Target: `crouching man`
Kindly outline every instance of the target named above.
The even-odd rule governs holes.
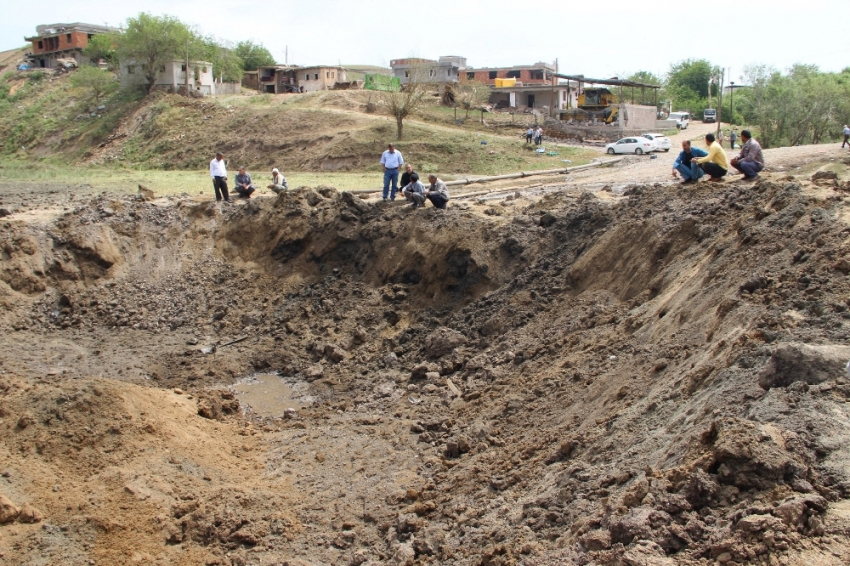
[[[424,185],[420,182],[418,174],[413,171],[409,176],[409,183],[402,188],[402,194],[406,199],[411,201],[411,207],[418,208],[423,206],[426,198],[425,193],[426,193]]]
[[[731,165],[740,172],[743,173],[745,181],[752,181],[756,179],[764,167],[764,159],[762,149],[758,141],[752,138],[749,130],[744,130],[740,133],[743,144],[738,155],[731,160]]]
[[[707,152],[699,148],[692,147],[690,141],[684,140],[682,143],[682,150],[673,165],[672,174],[675,179],[677,172],[682,178],[682,184],[690,184],[695,182],[704,175],[703,169],[698,165],[694,159],[707,156]]]
[[[250,198],[255,189],[252,183],[251,176],[246,171],[244,167],[240,167],[235,178],[235,191],[243,198]]]
[[[287,181],[277,168],[272,168],[272,180],[271,184],[266,187],[270,189],[275,193],[279,194],[286,191],[288,188]]]
[[[432,174],[429,177],[430,186],[425,193],[425,198],[431,201],[434,207],[440,209],[446,209],[447,202],[449,201],[449,193],[445,183]]]

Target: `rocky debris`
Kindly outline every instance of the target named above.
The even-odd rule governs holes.
[[[222,420],[228,416],[238,414],[240,406],[239,402],[234,393],[228,390],[216,389],[199,391],[197,400],[198,414],[206,419]]]
[[[145,186],[139,183],[138,188],[138,194],[141,200],[148,201],[154,200],[155,196],[154,192]]]
[[[846,364],[850,357],[850,346],[839,344],[831,344],[815,345],[800,343],[782,343],[772,348],[770,357],[758,376],[758,383],[764,389],[769,389],[773,387],[786,387],[797,381],[813,385],[841,377]]]
[[[4,495],[0,494],[0,524],[5,524],[13,522],[17,519],[20,513],[20,509],[15,505]]]
[[[322,378],[324,374],[324,367],[320,364],[314,364],[304,368],[302,372],[304,376],[307,381],[313,381]]]
[[[425,349],[430,358],[439,358],[450,353],[456,348],[464,345],[467,341],[466,337],[459,332],[445,327],[440,327],[427,336],[425,343]]]
[[[37,509],[28,503],[24,503],[17,518],[18,522],[23,523],[38,523],[44,520],[43,514]]]

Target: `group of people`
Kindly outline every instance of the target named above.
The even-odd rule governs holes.
[[[388,144],[387,150],[382,153],[380,161],[383,168],[383,201],[394,201],[401,184],[401,193],[405,199],[410,201],[411,208],[423,207],[426,200],[430,201],[435,208],[445,209],[450,197],[446,184],[435,175],[431,173],[428,178],[430,184],[427,188],[420,180],[419,174],[414,170],[411,164],[406,164],[400,151],[396,150],[393,144]],[[399,172],[403,166],[405,171],[401,176],[401,181],[399,184]]]
[[[741,138],[744,142],[738,155],[729,160],[721,145],[715,138],[714,134],[706,134],[705,141],[708,151],[693,146],[689,140],[682,141],[682,151],[674,163],[672,173],[674,179],[678,174],[683,178],[682,184],[696,183],[703,175],[708,174],[710,182],[719,182],[727,174],[730,165],[740,173],[744,175],[743,181],[754,181],[765,165],[762,149],[757,140],[753,139],[749,130],[741,130]]]
[[[219,151],[210,163],[210,172],[217,201],[231,202],[228,186],[228,176],[223,154]],[[241,198],[250,198],[255,191],[251,176],[244,167],[239,167],[236,177],[234,190]],[[271,184],[266,187],[278,194],[288,189],[287,181],[277,168],[272,168]]]
[[[735,150],[735,146],[737,139],[737,133],[735,129],[730,130],[728,138],[730,142],[730,148]],[[720,130],[718,134],[717,139],[718,144],[722,147],[726,138],[723,130]]]
[[[530,126],[526,133],[526,143],[530,143],[534,141],[535,145],[540,145],[542,142],[543,134],[542,129],[539,125],[535,128]]]

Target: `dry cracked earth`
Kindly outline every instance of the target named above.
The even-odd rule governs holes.
[[[850,382],[844,368],[850,358],[850,188],[846,171],[797,178],[774,173],[755,183],[701,184],[690,190],[659,182],[593,192],[574,187],[533,199],[520,193],[497,204],[453,201],[447,211],[386,206],[328,188],[304,189],[227,207],[188,198],[157,199],[43,192],[37,215],[13,214],[0,220],[0,333],[0,564],[346,565],[777,564],[837,565],[850,563]]]

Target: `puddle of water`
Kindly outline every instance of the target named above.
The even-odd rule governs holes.
[[[241,405],[247,405],[254,414],[266,417],[281,417],[287,408],[301,409],[312,404],[314,399],[306,394],[307,384],[303,383],[289,382],[285,379],[275,374],[256,374],[242,379],[232,386]]]

